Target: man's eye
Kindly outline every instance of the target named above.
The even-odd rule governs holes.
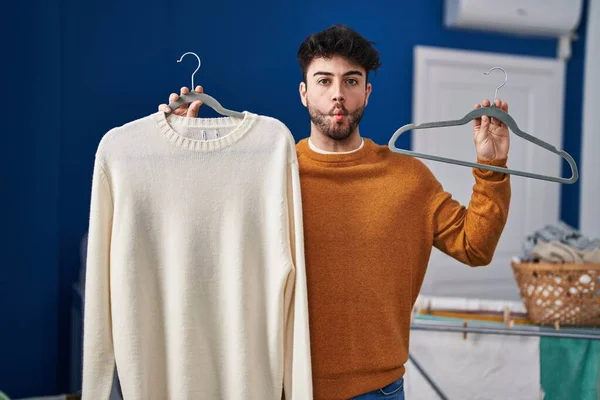
[[[348,79],[350,80],[346,81],[352,85],[354,85],[358,83],[357,80],[353,79]]]
[[[318,81],[321,84],[325,84],[329,83],[329,79],[328,78],[324,78]]]

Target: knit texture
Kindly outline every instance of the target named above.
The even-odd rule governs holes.
[[[280,400],[283,392],[288,400],[312,399],[311,369],[299,173],[294,141],[288,129],[275,119],[246,112],[242,121],[228,117],[191,119],[158,112],[111,130],[102,139],[97,150],[93,172],[85,295],[83,400],[108,400],[116,363],[124,398],[128,400],[243,399]]]
[[[433,246],[471,267],[490,263],[507,219],[511,194],[509,176],[502,173],[478,169],[473,170],[475,182],[468,209],[460,204],[447,193],[425,165],[416,158],[391,152],[387,146],[381,146],[366,138],[362,149],[352,153],[337,155],[314,152],[305,138],[296,145],[300,165],[308,291],[314,399],[347,399],[382,387],[403,376],[408,356],[411,311],[421,287]],[[489,163],[504,166],[507,160],[497,160]]]

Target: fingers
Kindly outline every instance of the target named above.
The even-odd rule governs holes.
[[[476,128],[480,126],[481,124],[481,118],[477,118],[473,120],[473,126]],[[479,104],[475,104],[473,107],[474,110],[479,108],[482,106]]]
[[[168,105],[163,103],[158,106],[158,110],[162,112],[169,113],[173,111]],[[171,93],[168,99],[169,103],[170,104],[178,100],[179,98],[179,96],[175,93]]]
[[[496,99],[494,105],[498,108],[502,109],[503,111],[508,112],[508,103],[506,102],[501,101],[500,99]]]
[[[169,101],[177,101],[180,97],[189,93],[189,88],[188,88],[184,86],[180,88],[180,96],[174,93],[170,95],[174,98],[174,99]],[[184,103],[176,110],[178,115],[185,115],[189,106],[188,104]]]
[[[189,107],[186,114],[188,118],[189,117],[196,118],[198,115],[200,106],[202,105],[202,101],[198,100],[192,102]],[[194,91],[198,93],[203,93],[203,87],[199,85],[195,87]]]
[[[185,115],[188,117],[196,118],[198,115],[199,109],[202,104],[202,102],[198,100],[193,102],[187,106],[186,105],[186,110]],[[190,92],[189,88],[185,87],[182,87],[180,90],[181,95],[187,94],[191,93]],[[194,90],[197,93],[203,93],[203,89],[201,85],[197,85]]]
[[[495,103],[494,103],[496,107],[506,112],[508,112],[508,105],[507,103],[500,100],[501,99],[496,99]],[[505,124],[497,119],[493,118],[492,121],[493,125],[498,126],[505,126]]]
[[[180,94],[182,95],[191,93],[189,88],[185,86],[180,89]],[[197,85],[194,90],[195,92],[199,93],[203,93],[203,87],[199,85]]]
[[[485,115],[483,117],[477,118],[473,120],[473,124],[474,128],[479,128],[484,130],[491,126],[496,127],[502,127],[506,125],[499,120],[495,118],[491,118]],[[508,113],[508,104],[500,99],[496,99],[494,102],[494,106]],[[483,107],[490,107],[492,103],[488,99],[484,99],[480,104],[475,104],[472,109],[477,109]]]
[[[491,117],[483,115],[485,116],[482,116],[482,122],[481,126],[483,129],[487,128],[490,122],[490,118]],[[486,99],[485,98],[482,102],[482,106],[487,107],[491,106],[491,104],[490,100]]]
[[[502,122],[496,118],[491,118],[491,124],[495,126],[501,126],[502,124]],[[494,104],[496,107],[501,109],[502,103],[503,102],[499,99],[496,99],[494,103]]]
[[[190,104],[182,104],[181,106],[174,110],[171,109],[168,104],[160,104],[157,109],[162,112],[169,113],[173,112],[175,114],[181,116],[193,117],[197,117],[199,109],[202,104],[198,99]],[[181,95],[182,96],[190,93],[189,87],[184,86],[180,88],[180,93],[171,93],[169,97],[169,104],[170,104],[179,100]],[[193,90],[197,93],[203,93],[203,87],[199,85]]]
[[[188,87],[184,86],[180,88],[180,95],[188,94],[190,91],[190,89]],[[199,85],[198,84],[195,88],[195,92],[199,93],[203,93],[203,87]]]
[[[478,119],[478,121],[475,126],[484,129],[489,125],[490,119],[488,116],[484,115],[482,117]],[[491,103],[488,99],[484,99],[479,106],[479,103],[476,108],[484,107],[488,107],[492,104]]]
[[[182,116],[186,115],[188,108],[188,104],[184,103],[182,104],[173,111],[174,115]],[[172,102],[178,101],[181,97],[175,93],[172,93],[169,98],[169,101]],[[188,88],[182,88],[180,92],[182,96],[183,95],[189,93],[189,90],[183,90]]]

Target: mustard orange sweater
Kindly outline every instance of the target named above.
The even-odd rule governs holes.
[[[475,182],[468,209],[450,196],[422,162],[413,157],[398,154],[367,139],[363,148],[354,153],[337,155],[318,153],[311,150],[305,138],[296,145],[300,169],[303,211],[314,393],[315,400],[345,399],[382,387],[403,376],[408,358],[411,310],[421,287],[433,245],[469,266],[482,266],[491,261],[507,219],[511,194],[509,175],[478,169],[473,170]],[[504,166],[507,160],[496,160],[493,164]]]

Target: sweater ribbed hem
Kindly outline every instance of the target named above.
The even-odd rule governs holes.
[[[156,124],[159,130],[168,141],[177,146],[188,150],[197,151],[216,151],[231,145],[236,142],[247,133],[257,118],[256,114],[245,111],[243,111],[244,116],[242,120],[228,116],[209,118],[195,118],[178,116],[173,114],[168,115],[161,111],[154,114]],[[197,128],[234,128],[231,132],[226,135],[216,139],[202,140],[194,139],[186,136],[177,131],[178,126],[182,127]]]
[[[368,373],[355,374],[335,379],[325,378],[325,379],[313,376],[313,392],[314,400],[344,400],[380,389],[397,380],[404,376],[405,372],[405,368],[403,365],[399,367],[391,370]]]

